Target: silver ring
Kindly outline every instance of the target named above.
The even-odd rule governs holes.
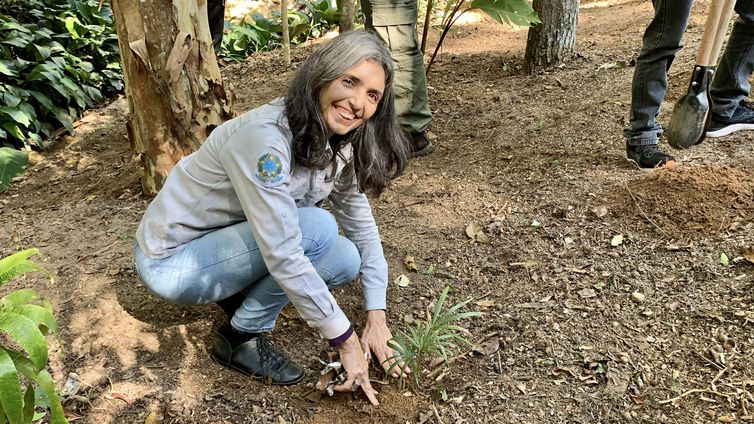
[[[360,384],[358,382],[354,382],[351,387],[352,392],[353,391],[357,391],[360,388]]]

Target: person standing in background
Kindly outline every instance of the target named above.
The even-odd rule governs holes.
[[[219,56],[222,40],[224,28],[225,0],[207,0],[207,10],[209,26],[214,50],[215,54]]]
[[[688,24],[693,0],[653,0],[655,15],[644,33],[642,49],[637,59],[633,77],[630,122],[624,130],[627,159],[634,162],[642,169],[651,169],[675,160],[672,156],[660,150],[659,143],[663,130],[656,118],[668,87],[667,75],[676,54],[683,47],[682,38]],[[754,110],[751,104],[745,100],[751,91],[748,81],[754,66],[754,0],[739,0],[734,7],[739,16],[734,25],[725,50],[716,69],[710,89],[711,103],[711,124],[706,137],[721,137],[740,130],[754,129]]]
[[[395,62],[395,79],[394,83],[395,99],[395,107],[399,123],[410,134],[411,146],[410,157],[429,155],[435,148],[427,136],[427,129],[432,118],[428,101],[427,82],[422,51],[420,50],[416,28],[418,10],[416,0],[360,0],[365,19],[366,28],[376,32],[388,45]]]

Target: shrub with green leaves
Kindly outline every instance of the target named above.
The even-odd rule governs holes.
[[[387,343],[397,353],[386,361],[397,360],[393,364],[391,369],[398,368],[402,371],[408,368],[412,370],[413,382],[415,387],[420,387],[420,380],[421,372],[428,362],[436,358],[441,358],[447,362],[448,358],[453,355],[460,345],[473,345],[464,337],[469,331],[458,322],[469,317],[481,316],[480,312],[473,311],[467,312],[458,312],[471,301],[471,298],[444,309],[444,304],[451,286],[445,286],[435,304],[433,313],[424,320],[416,322],[414,326],[409,326],[406,330],[398,329],[398,336]],[[401,372],[401,385],[407,373]]]
[[[0,298],[0,330],[4,337],[0,338],[0,423],[25,424],[42,419],[47,415],[46,411],[37,411],[37,407],[50,410],[50,422],[54,424],[67,423],[53,380],[46,368],[48,361],[48,348],[45,338],[46,333],[58,330],[49,302],[40,299],[36,293],[29,289],[18,289]],[[22,274],[33,272],[43,272],[52,281],[52,276],[28,258],[37,253],[38,249],[28,249],[0,259],[0,287]]]
[[[272,17],[268,18],[259,13],[244,17],[241,22],[236,25],[229,25],[223,37],[221,56],[227,59],[235,61],[241,61],[247,56],[256,52],[270,50],[282,47],[282,17],[278,10],[272,12]],[[289,37],[293,45],[306,41],[307,39],[320,37],[338,24],[338,11],[329,8],[328,0],[310,1],[303,0],[298,3],[302,6],[301,10],[288,10]]]
[[[10,147],[41,146],[43,139],[62,126],[72,133],[74,121],[84,109],[92,107],[123,88],[120,69],[117,38],[108,2],[102,4],[97,0],[20,0],[6,7],[5,14],[0,14],[0,95],[3,101],[0,110],[0,145]]]

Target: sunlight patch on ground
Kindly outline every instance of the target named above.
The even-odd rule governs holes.
[[[72,353],[79,356],[88,362],[112,355],[118,360],[121,369],[128,369],[137,365],[137,357],[140,351],[157,352],[160,346],[159,340],[150,330],[147,324],[140,322],[127,313],[120,305],[117,300],[110,298],[101,298],[89,308],[80,310],[72,316],[69,326],[72,333],[81,335],[72,341],[70,348]]]
[[[585,3],[581,3],[579,7],[582,9],[600,8],[609,7],[621,4],[630,3],[628,2],[633,2],[636,0],[604,0],[602,1],[597,1]]]
[[[226,14],[225,12],[226,19],[233,21],[240,21],[245,16],[255,12],[264,6],[264,2],[253,0],[227,0],[226,3]]]

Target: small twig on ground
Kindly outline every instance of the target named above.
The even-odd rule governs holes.
[[[637,200],[632,192],[629,188],[627,184],[624,184],[625,189],[626,189],[633,200],[635,205],[640,212],[647,221],[663,234],[666,238],[673,238],[656,224],[648,216],[639,205]]]
[[[690,389],[678,396],[669,399],[658,401],[658,404],[662,404],[673,403],[691,394],[698,393],[702,393],[711,394],[729,399],[730,399],[730,396],[726,394],[718,392],[714,390],[706,389]]]
[[[491,294],[494,293],[494,290],[489,290],[483,294],[474,298],[474,301],[477,301],[485,298]]]
[[[440,424],[444,424],[443,420],[442,420],[436,407],[434,403],[433,404],[432,402],[431,407],[435,416]]]
[[[697,356],[709,364],[720,370],[724,369],[724,367],[722,367],[718,364],[711,360],[707,358],[703,355],[698,352],[695,352]]]
[[[79,263],[91,257],[93,257],[105,252],[120,242],[119,241],[118,239],[110,244],[98,250],[93,253],[80,257],[77,261]]]
[[[730,369],[726,368],[722,368],[724,369],[720,370],[710,383],[710,388],[711,386],[712,390],[717,391],[715,384],[720,377]]]

